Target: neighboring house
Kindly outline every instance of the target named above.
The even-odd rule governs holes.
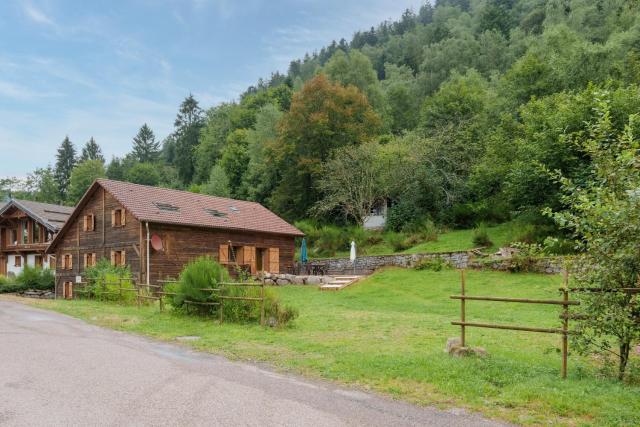
[[[210,256],[231,269],[238,266],[254,274],[264,271],[277,273],[291,269],[294,263],[295,239],[303,233],[258,203],[215,197],[183,191],[153,187],[98,178],[86,192],[68,221],[49,246],[48,253],[55,253],[57,259],[56,282],[56,295],[70,297],[73,291],[73,284],[83,275],[86,268],[104,257],[113,265],[128,266],[133,277],[141,283],[153,284],[168,277],[177,277],[185,264],[199,256]]]
[[[0,207],[0,274],[10,276],[19,274],[23,269],[25,265],[47,268],[55,268],[55,262],[51,262],[50,257],[45,252],[48,245],[70,215],[74,208],[30,201],[11,199]]]
[[[363,224],[363,228],[368,229],[382,229],[385,227],[387,214],[388,210],[388,202],[385,198],[385,200],[378,203],[371,209],[370,215],[366,217]]]

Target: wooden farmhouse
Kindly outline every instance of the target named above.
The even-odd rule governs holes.
[[[46,248],[71,214],[74,208],[30,201],[12,199],[0,206],[0,275],[13,276],[20,274],[25,265],[46,268],[55,268],[55,262],[51,262],[51,257],[45,253]]]
[[[48,252],[56,255],[56,295],[66,297],[71,297],[74,282],[79,280],[87,267],[94,265],[100,258],[106,258],[113,265],[128,266],[133,277],[141,283],[154,284],[168,277],[176,278],[187,263],[199,256],[210,256],[231,269],[237,266],[251,273],[289,271],[294,265],[295,239],[303,233],[258,203],[215,197],[183,191],[141,185],[103,179],[98,179],[92,184],[76,207],[68,221],[50,244]]]

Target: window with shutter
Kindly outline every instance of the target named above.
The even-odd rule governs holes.
[[[15,257],[14,266],[17,267],[21,267],[22,265],[22,257],[20,255],[16,255]]]
[[[125,211],[124,209],[116,209],[112,210],[112,227],[120,227],[125,225],[126,216]]]

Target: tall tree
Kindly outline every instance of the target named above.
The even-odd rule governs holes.
[[[46,168],[39,168],[27,176],[27,184],[33,194],[34,199],[37,201],[47,203],[60,203],[58,186],[56,181],[54,172],[51,166],[47,166]]]
[[[93,137],[92,136],[82,149],[81,155],[79,161],[81,162],[89,160],[99,160],[104,164],[105,160],[101,150],[100,146],[98,145]]]
[[[67,135],[58,149],[56,157],[55,176],[59,191],[60,201],[66,201],[72,171],[76,163],[76,150]]]
[[[78,164],[73,170],[70,179],[67,202],[75,204],[79,201],[86,191],[97,178],[104,178],[106,175],[105,169],[103,163],[99,160],[88,160]]]
[[[380,118],[370,106],[365,95],[354,86],[345,87],[330,82],[322,73],[305,84],[301,91],[294,95],[290,111],[283,119],[281,127],[280,146],[277,161],[283,177],[272,198],[273,205],[281,213],[290,218],[300,218],[307,214],[309,208],[319,200],[320,195],[316,185],[317,181],[322,175],[322,165],[328,161],[334,149],[345,146],[354,145],[370,140],[377,134],[381,124]]]
[[[203,111],[199,106],[197,101],[191,93],[181,104],[174,124],[175,128],[175,156],[174,163],[178,171],[179,176],[184,183],[190,183],[193,179],[195,168],[194,153],[199,141],[200,135],[200,131],[203,125]]]
[[[160,153],[160,144],[155,139],[155,135],[149,126],[145,123],[139,130],[137,134],[133,139],[133,155],[136,160],[142,163],[152,163],[158,160]]]

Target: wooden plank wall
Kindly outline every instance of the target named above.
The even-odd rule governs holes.
[[[126,250],[126,262],[130,267],[131,275],[141,283],[146,283],[146,227],[126,211],[125,226],[116,228],[111,226],[111,213],[113,209],[124,208],[107,192],[100,187],[72,222],[68,230],[55,250],[56,258],[56,294],[62,296],[64,282],[73,281],[85,272],[84,253],[95,253],[98,260],[105,258],[109,260],[112,250]],[[250,246],[258,248],[279,248],[279,268],[281,272],[289,271],[294,265],[295,237],[262,233],[240,232],[193,227],[158,224],[150,224],[150,233],[160,236],[165,247],[163,251],[152,251],[150,261],[151,283],[170,277],[177,277],[186,263],[200,256],[210,256],[217,260],[220,245],[231,241],[233,246]],[[95,227],[93,231],[83,231],[84,216],[90,214],[95,215]],[[72,269],[62,270],[65,253],[73,256]]]
[[[124,227],[111,227],[111,213],[113,209],[119,209],[123,208],[117,200],[107,192],[99,188],[74,220],[56,248],[56,291],[58,295],[62,295],[63,282],[74,281],[76,276],[84,274],[84,253],[95,253],[98,260],[105,258],[110,261],[111,250],[126,250],[126,262],[129,266],[133,277],[140,280],[140,224],[130,213],[125,211],[126,218]],[[83,231],[84,216],[92,213],[95,217],[95,227],[93,231]],[[62,265],[65,254],[71,254],[73,257],[72,270],[63,270]]]
[[[276,235],[261,233],[237,232],[233,231],[157,224],[150,224],[150,232],[157,235],[163,240],[164,251],[151,251],[151,283],[170,277],[177,277],[186,263],[200,256],[210,256],[217,260],[219,259],[219,247],[231,241],[232,246],[252,246],[258,248],[279,248],[280,272],[288,272],[294,265],[295,238],[291,236]]]

